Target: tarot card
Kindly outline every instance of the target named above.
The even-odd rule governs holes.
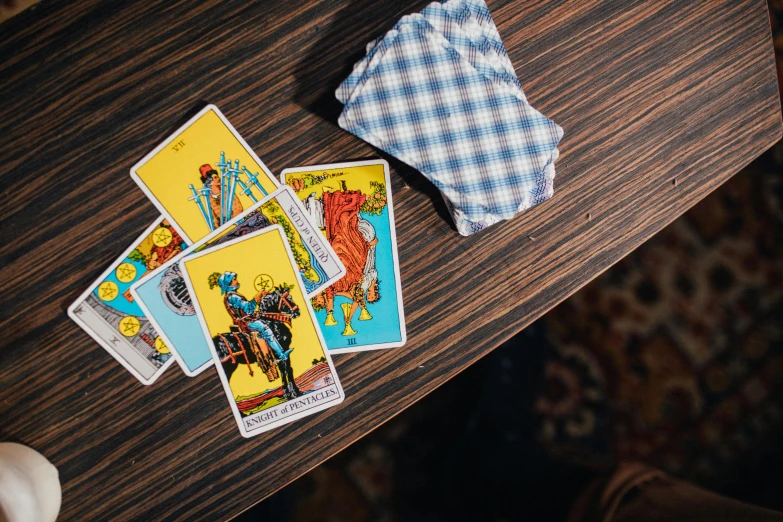
[[[176,358],[186,376],[196,376],[213,363],[209,344],[202,334],[191,299],[183,280],[177,263],[181,257],[206,250],[229,241],[275,224],[282,226],[296,262],[308,299],[345,275],[345,269],[332,248],[319,231],[309,221],[296,195],[290,187],[282,187],[222,227],[198,242],[180,256],[171,260],[133,285],[130,292]]]
[[[366,161],[285,169],[281,176],[282,181],[296,191],[311,219],[322,231],[345,266],[346,275],[311,300],[329,350],[333,353],[341,353],[403,346],[406,341],[406,333],[388,164],[383,160]]]
[[[181,234],[189,244],[197,241],[221,226],[276,189],[279,185],[268,169],[215,106],[209,105],[176,131],[131,169],[131,176],[161,212]]]
[[[269,227],[182,259],[179,265],[220,377],[236,420],[243,436],[250,437],[340,403],[345,398],[337,374],[315,321],[315,317],[303,287],[294,257],[280,224]]]
[[[136,239],[130,248],[123,253],[68,309],[69,316],[129,371],[145,385],[153,383],[173,360],[167,347],[128,290],[131,284],[138,280],[148,271],[157,268],[184,250],[186,246],[179,234],[170,225],[166,218],[157,220]]]

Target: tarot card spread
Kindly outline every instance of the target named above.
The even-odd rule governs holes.
[[[291,188],[283,187],[192,246],[180,256],[171,260],[133,285],[131,293],[172,352],[185,373],[190,376],[197,375],[213,364],[208,342],[203,337],[190,296],[182,278],[177,262],[183,257],[210,249],[247,234],[277,224],[283,227],[287,241],[293,253],[307,296],[311,297],[346,274],[343,265],[323,236],[309,221],[299,201]]]
[[[302,284],[293,255],[280,224],[267,228],[182,259],[179,264],[205,337],[210,343],[210,350],[242,436],[249,437],[338,404],[345,398],[330,357],[315,321],[315,317]]]
[[[68,309],[68,315],[129,371],[144,384],[151,384],[173,360],[164,340],[160,337],[128,290],[131,284],[138,280],[150,270],[154,270],[181,252],[187,246],[166,219],[160,219],[145,231]]]
[[[347,275],[314,297],[312,303],[329,350],[333,353],[341,353],[402,346],[407,342],[401,290],[391,190],[387,163],[382,160],[368,161],[285,169],[281,175],[282,182],[293,188],[304,204],[311,221],[320,228],[345,266]]]
[[[277,188],[278,184],[268,169],[215,106],[208,105],[131,169],[131,176],[161,212],[189,243],[195,242],[226,223]]]

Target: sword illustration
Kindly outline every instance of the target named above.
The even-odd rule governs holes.
[[[225,190],[221,195],[221,207],[224,213],[225,222],[231,219],[233,204],[233,191],[231,185],[233,185],[233,180],[235,169],[231,165],[231,160],[227,160],[226,163],[227,166],[225,170]],[[240,162],[236,159],[236,165]]]
[[[220,161],[215,165],[220,168],[221,187],[220,194],[221,201],[220,210],[220,225],[224,224],[226,215],[225,206],[226,202],[224,197],[226,190],[226,175],[231,166],[230,160],[226,160],[224,151],[221,151],[220,156]]]
[[[220,156],[220,161],[214,164],[220,167],[220,174],[221,176],[226,173],[227,170],[231,168],[231,160],[226,161],[226,153],[221,151]]]
[[[230,178],[230,186],[228,194],[227,211],[227,215],[230,220],[233,216],[233,200],[235,195],[237,180],[239,172],[234,170],[229,170]]]
[[[239,185],[242,190],[242,192],[246,194],[255,204],[259,201],[253,193],[251,188],[249,187],[237,176],[236,181]]]
[[[188,199],[196,202],[202,215],[210,230],[213,230],[213,225],[212,221],[208,216],[207,210],[202,199],[202,195],[197,192],[193,184],[190,184],[189,187],[192,192],[193,197]]]
[[[206,203],[205,203],[209,216],[210,229],[214,229],[214,217],[210,201],[211,188],[205,187],[198,191],[201,195]]]
[[[269,195],[266,190],[265,190],[257,179],[259,175],[258,173],[252,174],[247,168],[243,166],[242,168],[243,172],[247,175],[249,183],[251,183],[265,196]]]
[[[229,167],[224,174],[221,179],[222,183],[221,188],[221,209],[222,213],[221,220],[221,225],[227,222],[230,218],[230,202],[228,199],[229,187],[231,175],[231,170]]]
[[[225,172],[226,168],[230,167],[230,162],[226,162],[225,155],[225,153],[221,151],[220,158],[220,162],[216,164],[217,166],[221,168],[221,173]]]

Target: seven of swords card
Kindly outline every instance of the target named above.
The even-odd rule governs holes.
[[[276,189],[279,184],[268,169],[218,109],[213,105],[208,105],[164,141],[131,169],[133,179],[188,243],[194,243],[220,227]]]
[[[339,404],[345,397],[301,280],[301,275],[282,226],[272,226],[186,257],[178,262],[205,338],[209,340],[211,353],[236,420],[243,436],[250,437],[305,416]]]
[[[152,384],[173,360],[167,347],[129,292],[129,287],[149,271],[155,269],[182,252],[186,245],[177,232],[170,225],[167,219],[163,218],[152,224],[68,309],[68,315],[129,371],[144,384]]]
[[[178,257],[174,258],[136,282],[131,288],[131,293],[173,354],[187,376],[196,376],[214,363],[208,343],[203,337],[190,295],[186,288],[177,263],[181,257],[204,251],[250,233],[276,224],[282,227],[294,257],[307,297],[316,295],[345,274],[345,269],[332,248],[320,232],[307,218],[301,203],[290,187],[282,187],[222,227],[193,245]]]
[[[281,176],[283,183],[293,188],[305,207],[311,221],[319,227],[345,266],[346,275],[311,300],[330,353],[340,353],[403,346],[406,341],[406,333],[388,164],[383,160],[366,161],[285,169]]]

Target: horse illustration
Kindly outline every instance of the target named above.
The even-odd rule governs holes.
[[[345,326],[342,335],[349,336],[357,334],[351,324],[352,318],[357,309],[361,309],[359,320],[369,320],[373,318],[367,309],[367,303],[374,303],[380,299],[378,275],[375,265],[375,252],[378,241],[375,231],[371,223],[360,216],[360,210],[368,197],[359,191],[347,190],[343,181],[342,191],[323,192],[323,206],[324,224],[327,238],[346,269],[346,275],[313,299],[313,305],[318,310],[324,308],[328,311],[324,326],[333,326],[338,324],[333,313],[335,296],[343,296],[352,302],[342,304]]]
[[[302,394],[295,383],[289,356],[293,350],[292,343],[291,320],[300,316],[300,309],[291,296],[289,287],[281,285],[268,292],[261,291],[253,299],[248,300],[238,293],[239,283],[234,273],[227,272],[217,278],[216,284],[220,286],[224,297],[224,303],[233,323],[229,332],[213,336],[213,342],[228,380],[240,364],[246,364],[252,377],[253,373],[251,364],[256,363],[271,382],[282,376],[283,383],[282,387],[285,398],[290,400]]]

